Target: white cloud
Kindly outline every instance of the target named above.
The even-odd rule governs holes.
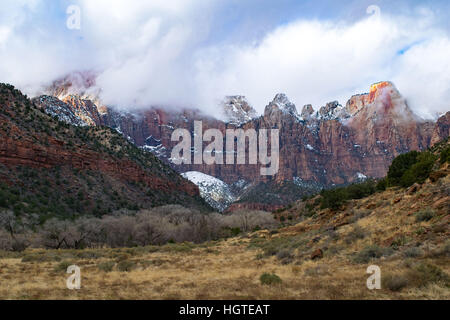
[[[318,21],[299,21],[279,28],[266,36],[258,46],[213,48],[202,57],[198,64],[198,86],[211,95],[205,97],[206,101],[228,94],[237,93],[245,94],[261,113],[276,92],[284,92],[296,103],[299,110],[305,104],[312,103],[316,109],[327,102],[338,99],[344,105],[352,94],[366,92],[371,83],[384,80],[393,80],[408,100],[415,112],[424,117],[431,117],[437,112],[450,110],[449,78],[450,74],[450,50],[448,36],[432,25],[432,13],[421,10],[419,15],[412,17],[393,17],[389,16],[373,17],[349,24]],[[222,53],[225,57],[221,59],[214,58]]]
[[[184,107],[195,105],[205,110],[213,110],[224,95],[241,94],[246,95],[258,111],[262,112],[265,106],[277,92],[285,92],[300,107],[310,102],[317,108],[329,101],[338,99],[343,105],[352,94],[367,91],[371,83],[383,80],[393,80],[415,111],[421,116],[432,117],[435,113],[449,110],[450,41],[447,33],[436,24],[432,11],[421,8],[414,11],[408,10],[407,16],[390,16],[382,10],[380,18],[370,17],[358,21],[318,20],[300,20],[277,28],[259,39],[248,39],[247,46],[229,39],[224,42],[215,40],[228,31],[213,29],[213,19],[228,19],[219,0],[124,1],[114,0],[80,0],[82,18],[80,32],[65,29],[65,8],[60,16],[54,17],[44,9],[51,3],[45,0],[21,1],[6,0],[2,5],[9,14],[0,14],[0,81],[12,83],[30,93],[36,92],[41,85],[74,70],[93,69],[99,71],[98,84],[102,89],[102,97],[107,103],[129,108],[136,106],[163,105]]]

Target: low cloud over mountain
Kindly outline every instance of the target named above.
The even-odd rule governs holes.
[[[81,0],[76,3],[81,9],[81,30],[71,30],[66,27],[66,8],[73,3],[41,0],[27,1],[7,1],[2,2],[0,17],[0,72],[3,82],[14,83],[31,95],[38,93],[42,86],[75,70],[92,70],[98,74],[96,84],[101,90],[102,99],[106,104],[127,108],[155,105],[170,107],[186,107],[195,106],[207,111],[213,110],[225,95],[245,95],[258,112],[262,112],[266,102],[277,92],[285,92],[298,105],[311,103],[317,108],[338,97],[343,105],[353,92],[360,92],[370,83],[382,80],[392,80],[404,95],[414,112],[425,118],[435,118],[437,114],[448,110],[450,95],[448,87],[450,80],[450,40],[447,22],[442,20],[439,12],[446,9],[448,4],[439,1],[429,2],[427,7],[415,7],[404,0],[404,8],[380,2],[380,14],[367,15],[364,6],[359,14],[344,14],[346,6],[356,12],[353,1],[342,1],[339,9],[325,1],[313,11],[305,4],[301,7],[291,1],[282,1],[269,12],[263,12],[256,2],[227,1],[227,5],[219,1],[127,1]]]

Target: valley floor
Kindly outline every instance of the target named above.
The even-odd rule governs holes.
[[[351,200],[345,208],[337,212],[310,208],[307,203],[298,203],[282,215],[298,214],[298,222],[275,231],[263,230],[239,237],[199,244],[190,243],[143,247],[114,249],[56,250],[28,249],[22,253],[0,252],[0,299],[7,299],[450,299],[450,244],[449,239],[450,175],[432,183],[427,183],[416,190],[390,189],[361,200]],[[370,291],[365,284],[369,275],[365,271],[372,264],[381,268],[382,289]],[[74,264],[81,268],[81,290],[66,289],[67,267]],[[260,278],[264,273],[275,274],[280,278],[271,275],[265,283]]]
[[[70,290],[66,288],[66,279],[68,275],[58,262],[21,262],[21,258],[9,259],[2,259],[0,263],[0,299],[7,299],[450,299],[450,290],[439,284],[433,283],[421,288],[408,288],[398,292],[393,292],[388,289],[370,290],[366,287],[366,280],[369,276],[366,272],[367,264],[355,264],[338,257],[331,257],[316,261],[307,261],[299,265],[293,264],[282,265],[274,258],[258,260],[254,251],[247,248],[249,240],[239,240],[235,239],[207,247],[199,247],[185,253],[173,251],[149,253],[133,257],[129,260],[136,263],[136,269],[128,272],[115,271],[107,272],[98,269],[98,264],[103,259],[78,259],[74,261],[81,269],[81,290]],[[396,260],[377,262],[382,271],[406,272],[408,268],[400,258]],[[273,285],[261,285],[259,278],[263,272],[275,273],[282,279],[282,283]],[[426,259],[426,261],[438,266],[448,273],[450,271],[448,259]],[[53,253],[62,257],[69,255],[64,252]],[[128,252],[125,248],[119,252]]]

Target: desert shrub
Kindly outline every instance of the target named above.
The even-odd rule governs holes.
[[[49,251],[44,251],[42,252],[37,252],[27,253],[23,256],[21,261],[24,262],[46,262],[55,261],[57,262],[62,260],[61,256],[53,252]]]
[[[104,257],[104,253],[102,251],[98,250],[95,251],[91,250],[83,250],[75,253],[75,256],[81,259],[98,259],[102,257]]]
[[[281,284],[282,282],[281,278],[277,275],[275,273],[269,274],[271,273],[265,273],[260,276],[260,283],[263,285],[274,285]]]
[[[105,272],[110,272],[112,271],[114,266],[115,266],[115,262],[113,261],[106,261],[98,264],[98,269]]]
[[[356,222],[361,219],[371,214],[371,211],[369,210],[361,210],[354,212],[354,213],[351,219],[351,220],[353,223]]]
[[[192,243],[184,242],[186,243],[171,243],[164,245],[163,250],[169,252],[181,253],[184,252],[191,252],[195,247],[196,246]]]
[[[326,275],[329,274],[329,270],[327,266],[325,265],[319,265],[317,266],[311,267],[306,269],[304,273],[307,276],[313,277]]]
[[[292,262],[294,257],[292,251],[294,250],[292,249],[283,249],[276,254],[277,259],[281,261],[284,264],[288,264]]]
[[[363,239],[366,237],[366,233],[359,225],[355,225],[357,226],[354,226],[353,230],[349,232],[349,233],[345,238],[346,243],[349,244],[350,244],[359,239]]]
[[[377,259],[383,256],[387,256],[393,253],[391,248],[382,248],[376,245],[371,245],[363,248],[363,250],[357,253],[353,258],[354,262],[359,263],[367,263],[374,259]]]
[[[74,263],[66,260],[61,262],[54,267],[54,271],[59,272],[66,272],[69,266],[73,265]]]
[[[406,249],[403,254],[405,257],[409,258],[413,258],[422,256],[425,253],[420,248],[416,247],[413,247]]]
[[[389,274],[382,277],[382,287],[385,288],[390,289],[388,290],[396,292],[400,291],[408,285],[408,280],[405,276],[401,275],[395,275]]]
[[[428,263],[420,263],[416,265],[406,273],[410,284],[416,287],[423,287],[430,283],[441,283],[446,286],[450,286],[450,277],[443,271],[438,267],[432,264]]]
[[[430,208],[426,208],[428,209],[421,210],[415,213],[415,218],[417,222],[429,221],[430,220],[435,216],[435,211]]]
[[[249,249],[258,248],[262,249],[264,256],[268,257],[275,256],[279,254],[283,256],[288,252],[292,253],[295,249],[304,247],[308,242],[307,238],[302,235],[297,236],[289,237],[282,237],[274,238],[270,240],[258,239],[254,239],[250,242]]]
[[[117,265],[117,270],[123,272],[129,272],[136,268],[136,264],[134,261],[128,260],[122,260],[124,261],[120,261]]]
[[[404,235],[402,235],[398,237],[391,243],[391,247],[396,250],[397,250],[401,247],[405,245],[410,241],[409,238]]]

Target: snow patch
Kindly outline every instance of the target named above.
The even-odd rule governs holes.
[[[201,197],[212,207],[222,212],[226,210],[236,199],[232,192],[230,188],[226,183],[221,180],[209,175],[200,172],[194,171],[190,171],[181,174],[182,176],[198,186],[199,188]]]

